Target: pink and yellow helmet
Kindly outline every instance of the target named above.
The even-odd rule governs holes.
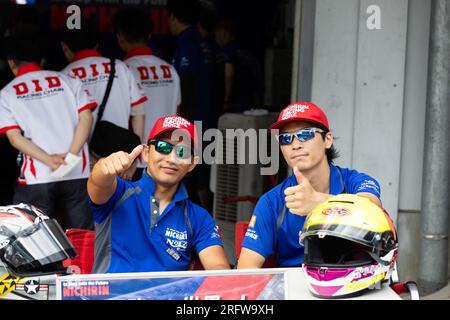
[[[389,279],[397,257],[398,240],[393,222],[383,209],[366,198],[349,194],[342,194],[332,197],[315,208],[306,219],[300,237],[300,242],[305,246],[303,268],[306,281],[309,289],[313,295],[325,298],[336,298],[360,294],[365,290],[379,287],[383,281]]]

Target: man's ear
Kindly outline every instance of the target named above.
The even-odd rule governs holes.
[[[176,16],[172,13],[169,15],[169,21],[172,23],[177,23],[179,22]]]
[[[116,39],[119,44],[123,41],[124,38],[121,32],[119,31],[117,31],[116,34]]]
[[[10,68],[14,75],[16,75],[18,71],[18,67],[14,60],[12,59],[7,59],[7,62]]]
[[[74,53],[71,51],[69,47],[65,42],[61,41],[61,47],[64,54],[67,60],[70,62],[72,61]]]
[[[145,144],[143,150],[141,154],[141,160],[144,160],[142,161],[147,162],[148,156],[149,156],[150,148],[147,144]]]
[[[125,38],[121,32],[117,32],[116,35],[117,42],[122,51],[127,51],[127,43]]]
[[[11,70],[15,70],[13,69],[17,68],[16,64],[13,59],[7,59],[7,62]]]
[[[326,149],[332,148],[330,147],[332,146],[334,141],[334,137],[332,133],[330,132],[328,132],[325,137],[326,147]]]

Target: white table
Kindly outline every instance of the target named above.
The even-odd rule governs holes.
[[[99,299],[135,299],[158,298],[185,300],[193,300],[214,299],[233,296],[232,300],[241,298],[248,299],[252,297],[252,286],[259,286],[257,299],[315,300],[321,300],[312,295],[307,288],[301,268],[275,268],[271,269],[253,269],[239,270],[162,272],[82,275],[73,275],[56,278],[56,296],[49,299],[78,299],[77,295],[92,295],[84,298]],[[360,296],[347,299],[380,300],[402,300],[388,285],[383,285],[381,289],[371,290]],[[204,290],[197,290],[195,286],[200,282],[204,284],[208,278],[211,284],[216,285],[217,291],[210,287]],[[109,296],[100,296],[96,295],[105,290],[107,285]],[[130,288],[128,292],[116,292],[124,288]],[[190,289],[200,293],[193,295],[188,293]],[[263,290],[260,279],[266,282],[266,286]],[[233,289],[240,292],[237,296],[232,294]],[[63,296],[66,291],[67,297]],[[182,292],[185,288],[187,292]]]

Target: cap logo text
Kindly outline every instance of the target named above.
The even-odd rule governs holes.
[[[190,122],[186,120],[181,117],[168,117],[166,118],[165,118],[163,123],[162,126],[163,128],[172,127],[180,128],[182,126],[186,128],[190,127]]]
[[[299,112],[303,113],[304,111],[309,109],[309,105],[295,104],[293,105],[288,107],[283,113],[281,121],[282,120],[283,120],[291,118],[296,116]]]

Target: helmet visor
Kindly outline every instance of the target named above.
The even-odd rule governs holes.
[[[68,258],[73,258],[77,256],[76,251],[55,219],[48,219],[32,225],[16,234],[14,238],[5,249],[4,260],[11,266],[19,270],[25,271],[43,266],[64,260]]]
[[[326,223],[315,225],[305,224],[302,232],[300,238],[300,242],[304,243],[305,238],[311,236],[316,236],[320,238],[323,238],[327,236],[333,236],[357,242],[368,247],[375,248],[381,237],[383,235],[378,232],[371,231],[367,229],[362,229],[351,225],[345,224],[340,224],[339,222],[332,219],[328,219],[330,220]]]
[[[345,239],[332,236],[328,236],[322,239],[316,236],[310,236],[305,239],[304,260],[305,265],[321,267],[356,267],[371,264],[375,262],[369,253],[370,248],[359,243]]]

